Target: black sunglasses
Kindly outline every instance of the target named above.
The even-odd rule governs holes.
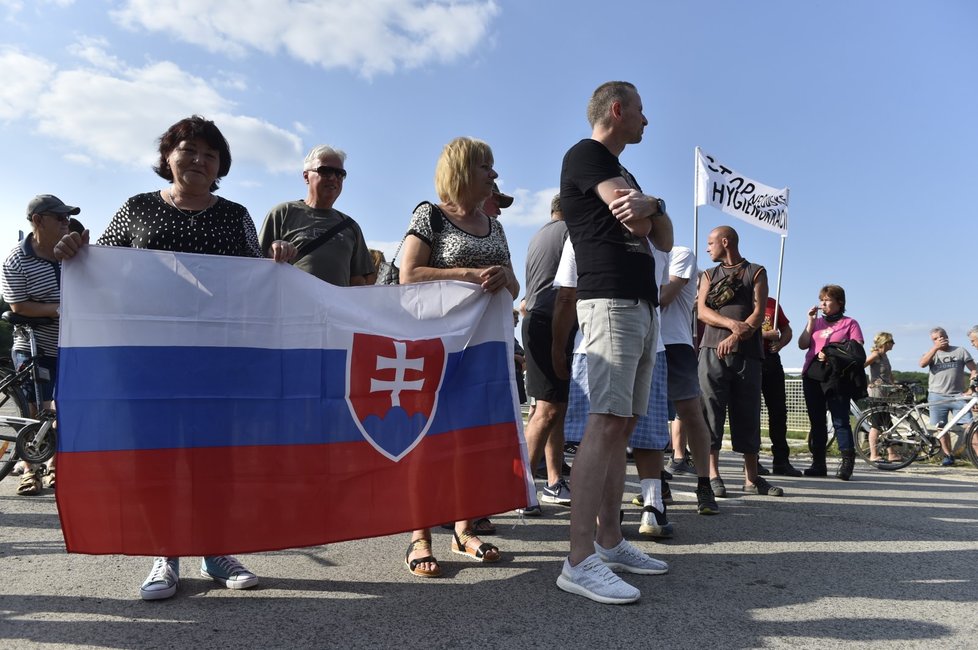
[[[345,179],[347,176],[347,171],[341,168],[323,165],[309,171],[314,171],[321,176],[329,176],[331,175],[340,179]]]
[[[70,219],[69,215],[52,213],[42,213],[45,215],[56,219],[62,223],[67,223]]]

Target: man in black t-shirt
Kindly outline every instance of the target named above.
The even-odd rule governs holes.
[[[672,250],[673,228],[662,200],[643,193],[634,178],[617,160],[627,145],[640,143],[647,122],[636,86],[626,82],[609,82],[600,86],[591,97],[587,113],[593,134],[570,148],[562,160],[560,203],[576,255],[578,272],[577,311],[588,363],[590,413],[581,445],[576,455],[571,478],[574,494],[571,510],[570,553],[556,582],[559,588],[603,603],[622,604],[638,600],[640,591],[617,577],[610,569],[642,574],[667,573],[668,565],[644,554],[623,538],[619,518],[624,483],[627,443],[633,419],[647,411],[658,326],[654,263],[647,237],[663,252]]]

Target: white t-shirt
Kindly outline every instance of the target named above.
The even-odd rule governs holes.
[[[577,287],[577,277],[576,256],[569,237],[564,243],[560,259],[553,283],[553,287]],[[649,241],[655,262],[656,275],[660,276],[659,285],[668,281],[669,254],[659,250]],[[584,353],[584,348],[580,330],[578,332],[575,344],[574,353]],[[661,324],[657,340],[656,353],[666,351],[662,336],[662,329]]]
[[[665,344],[682,344],[693,345],[692,330],[692,311],[696,301],[698,272],[695,256],[689,247],[682,246],[674,246],[669,256],[670,259],[668,273],[662,284],[667,284],[673,276],[688,280],[674,300],[661,310],[661,336]]]

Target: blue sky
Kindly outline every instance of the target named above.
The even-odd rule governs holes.
[[[491,143],[502,188],[518,200],[502,217],[519,277],[529,237],[549,218],[548,203],[558,184],[561,157],[569,146],[590,133],[584,110],[592,89],[604,81],[621,78],[637,84],[650,122],[643,142],[627,149],[621,159],[648,192],[666,199],[680,244],[693,245],[693,150],[698,145],[722,162],[765,184],[792,189],[781,301],[798,334],[822,284],[839,283],[848,291],[848,313],[859,320],[868,338],[883,328],[895,334],[894,368],[915,369],[934,325],[947,327],[953,343],[968,344],[964,333],[978,318],[971,304],[974,218],[968,207],[975,181],[978,32],[978,4],[967,0],[790,2],[507,0],[439,2],[380,0],[298,2],[286,0],[0,0],[0,248],[13,247],[30,197],[50,192],[83,209],[80,218],[98,236],[127,196],[164,186],[150,169],[156,139],[170,124],[194,112],[215,120],[230,142],[234,164],[219,193],[248,207],[258,226],[273,204],[305,195],[300,172],[306,150],[322,142],[347,150],[349,177],[336,207],[357,219],[371,245],[393,252],[418,201],[434,198],[433,170],[442,145],[459,134],[478,137]],[[696,252],[702,253],[709,228],[729,222],[742,234],[742,252],[777,276],[779,238],[703,206]],[[787,367],[800,367],[802,356],[793,343],[782,356]]]

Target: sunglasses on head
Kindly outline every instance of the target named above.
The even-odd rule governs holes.
[[[331,166],[323,165],[308,171],[314,171],[321,176],[333,176],[342,180],[347,177],[347,171],[341,168]]]

